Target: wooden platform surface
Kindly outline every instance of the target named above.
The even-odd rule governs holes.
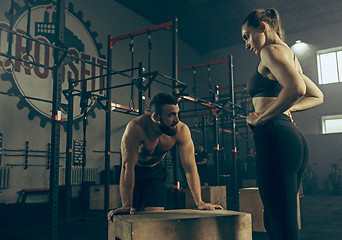
[[[131,222],[137,222],[135,221],[144,222],[169,220],[182,219],[186,219],[205,218],[225,216],[241,216],[249,215],[251,214],[233,211],[225,210],[220,210],[210,211],[206,210],[184,209],[179,210],[169,210],[154,212],[138,212],[132,215],[119,215],[115,216],[115,217],[124,221]]]
[[[219,240],[223,239],[240,240],[252,240],[251,214],[225,210],[218,210],[212,211],[204,210],[182,209],[180,210],[169,210],[157,212],[142,212],[131,215],[118,215],[114,217],[113,223],[109,221],[108,230],[108,239],[133,240],[180,240],[184,239],[199,240]]]

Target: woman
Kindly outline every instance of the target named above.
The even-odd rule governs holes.
[[[264,224],[270,239],[298,240],[297,207],[297,195],[304,170],[308,161],[308,148],[304,138],[292,121],[291,112],[308,109],[323,103],[323,94],[309,78],[303,74],[302,69],[295,55],[284,41],[279,14],[275,9],[263,10],[259,9],[254,11],[247,16],[242,26],[242,37],[246,44],[246,49],[252,51],[261,58],[255,74],[248,83],[247,90],[253,98],[253,104],[255,111],[248,116],[246,121],[252,129],[257,153],[256,160],[257,181],[261,198],[264,205]]]

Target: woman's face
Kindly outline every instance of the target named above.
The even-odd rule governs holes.
[[[260,52],[261,50],[264,46],[266,41],[264,27],[263,29],[261,25],[259,28],[250,27],[246,22],[242,27],[242,37],[245,42],[245,45],[246,49],[251,51],[255,53],[256,55],[260,55]]]

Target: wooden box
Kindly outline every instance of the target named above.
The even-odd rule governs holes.
[[[259,191],[257,187],[253,187],[249,188],[243,188],[239,190],[239,210],[242,212],[250,213],[252,217],[252,230],[256,232],[266,232],[265,227],[264,229],[263,214],[264,208],[262,202],[260,198]],[[299,230],[301,227],[300,211],[299,196],[297,196],[297,197],[297,210],[298,222]]]
[[[186,239],[191,240],[252,240],[251,214],[222,210],[210,211],[186,209],[184,210],[171,210],[156,212],[142,212],[131,215],[115,215],[112,222],[108,220],[108,240],[182,240]]]
[[[104,185],[90,185],[89,194],[89,209],[92,210],[104,210]],[[116,208],[121,207],[121,199],[120,194],[119,185],[110,185],[109,196],[110,197],[109,204],[109,208],[112,209]]]
[[[214,204],[218,204],[222,206],[225,210],[227,207],[226,190],[226,186],[211,186],[207,187],[202,187],[201,190],[202,201],[207,202]],[[192,196],[192,195],[189,189],[186,190],[185,203],[185,208],[189,209],[196,208],[197,208]]]

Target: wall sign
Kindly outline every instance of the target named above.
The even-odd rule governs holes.
[[[54,37],[56,12],[56,8],[50,0],[37,0],[32,2],[31,6],[25,5],[23,8],[16,3],[13,18],[13,30],[26,35],[27,34],[36,39],[50,44],[54,44]],[[90,21],[85,22],[82,18],[82,12],[74,12],[73,6],[70,2],[65,11],[65,40],[64,44],[68,50],[68,54],[105,67],[108,63],[100,53],[102,45],[95,42],[97,34],[90,31]],[[38,98],[52,101],[52,97],[53,71],[37,66],[34,66],[27,63],[23,63],[17,60],[12,60],[12,66],[11,71],[7,71],[1,75],[2,80],[12,82],[12,87],[6,92],[14,94]],[[13,41],[11,50],[13,56],[48,66],[53,66],[53,48],[41,44],[37,42],[29,41],[20,36],[13,35]],[[105,70],[101,68],[78,60],[73,60],[63,67],[63,82],[62,86],[63,90],[68,88],[68,78],[72,78],[78,80],[105,74]],[[31,120],[38,116],[41,119],[40,126],[45,128],[47,122],[51,120],[51,103],[21,98],[16,106],[20,109],[27,107],[29,110],[28,118]],[[9,33],[0,30],[0,51],[7,54],[9,43]],[[105,78],[98,78],[87,82],[87,89],[92,90],[104,88],[105,84]],[[74,114],[75,128],[78,129],[82,115],[79,109],[80,103],[80,98],[75,96],[75,109]],[[1,56],[0,61],[0,65],[5,67],[11,63],[7,59]],[[0,22],[1,27],[9,29],[11,24]],[[95,117],[94,108],[94,104],[88,112],[92,117]],[[75,89],[81,91],[81,84],[76,82]],[[10,23],[10,9],[5,15]],[[62,103],[67,104],[67,100],[62,95]],[[28,17],[29,6],[31,10],[31,18]],[[66,119],[67,115],[63,113],[61,118]],[[104,91],[97,94],[103,95]],[[31,27],[27,28],[29,22]],[[30,32],[26,31],[30,28]]]

